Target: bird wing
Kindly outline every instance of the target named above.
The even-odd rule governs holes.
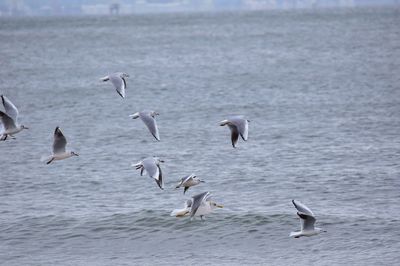
[[[181,187],[184,183],[188,181],[192,175],[187,175],[189,176],[186,176],[182,178],[181,179],[176,187],[177,188]]]
[[[160,170],[155,161],[154,158],[147,158],[143,160],[142,163],[143,166],[150,177],[156,179],[154,180],[159,180],[160,176]]]
[[[59,127],[56,127],[54,134],[53,150],[53,154],[62,153],[66,152],[65,151],[66,146],[67,142],[65,137],[61,131]]]
[[[228,124],[229,127],[231,131],[231,138],[232,146],[235,147],[237,143],[239,135],[239,133],[237,127],[234,125]]]
[[[201,205],[204,202],[212,195],[208,192],[203,192],[203,193],[196,195],[192,197],[192,203],[191,212],[190,216],[193,217],[196,213],[198,209]]]
[[[109,77],[109,78],[114,86],[119,95],[123,98],[125,98],[125,96],[126,82],[124,78],[123,78],[119,75],[114,74],[110,76]]]
[[[301,226],[301,230],[314,230],[314,225],[316,220],[315,217],[307,215],[297,212],[297,213],[300,218]]]
[[[297,215],[300,217],[301,221],[301,230],[314,230],[314,225],[316,220],[313,213],[312,212],[307,206],[298,201],[292,200],[292,202],[296,209],[298,210]]]
[[[182,179],[182,185],[189,181],[189,180],[193,179],[193,174],[191,174],[183,178]]]
[[[244,141],[247,141],[248,137],[248,120],[241,117],[235,117],[230,119],[231,123],[233,123],[237,128],[238,132]]]
[[[9,116],[5,113],[1,111],[0,112],[0,118],[2,123],[5,130],[11,129],[16,127],[14,120]]]
[[[2,95],[1,96],[3,105],[5,109],[6,114],[15,121],[13,122],[16,123],[17,123],[17,119],[19,114],[18,110],[15,106],[6,96]]]
[[[159,187],[159,188],[163,190],[164,189],[163,186],[163,178],[161,169],[159,165],[157,165],[158,170],[159,172],[159,176],[158,181],[156,178],[156,182]]]
[[[152,135],[154,136],[156,140],[160,140],[159,133],[155,118],[154,118],[149,114],[151,113],[142,113],[144,112],[140,113],[140,117],[141,119],[147,127]]]

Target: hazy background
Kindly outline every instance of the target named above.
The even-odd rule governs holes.
[[[66,15],[89,14],[93,15],[106,14],[125,14],[159,12],[212,11],[235,10],[254,10],[277,9],[310,8],[345,7],[368,6],[399,5],[400,0],[0,0],[0,16],[46,15]]]

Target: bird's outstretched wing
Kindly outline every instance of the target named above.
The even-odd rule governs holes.
[[[56,127],[54,134],[53,150],[53,154],[62,153],[66,152],[65,151],[66,146],[67,142],[65,137],[61,131],[59,127]]]

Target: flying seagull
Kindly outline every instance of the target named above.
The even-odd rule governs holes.
[[[141,173],[141,176],[147,172],[148,175],[155,180],[160,189],[164,189],[163,179],[162,172],[160,167],[160,163],[164,163],[165,162],[157,157],[149,157],[144,159],[136,164],[132,164],[132,166],[136,167],[137,170],[141,170],[140,175]]]
[[[191,174],[191,175],[186,176],[182,178],[176,187],[176,189],[182,187],[184,187],[184,193],[191,187],[199,184],[205,181],[200,180],[195,174]]]
[[[301,224],[301,231],[296,232],[292,232],[290,233],[290,237],[298,238],[302,236],[311,236],[319,234],[321,232],[327,232],[319,228],[314,226],[316,220],[314,215],[310,209],[299,201],[292,200],[293,205],[294,205],[297,210],[297,214],[300,218]]]
[[[66,147],[67,141],[65,137],[61,131],[59,127],[56,127],[54,134],[53,150],[53,154],[50,156],[41,160],[46,161],[46,164],[49,164],[55,160],[61,160],[74,156],[79,156],[78,154],[72,151],[66,151]]]
[[[2,95],[1,94],[2,103],[4,107],[5,112],[0,111],[0,118],[2,125],[2,129],[0,133],[1,137],[0,138],[1,142],[6,140],[8,136],[9,136],[13,138],[15,137],[13,135],[18,133],[24,129],[29,129],[23,125],[19,125],[18,121],[18,117],[19,113],[17,108],[15,106],[6,96]]]
[[[231,132],[231,136],[232,146],[235,148],[238,141],[239,135],[240,135],[243,140],[247,142],[248,136],[248,124],[249,120],[246,119],[242,116],[235,116],[228,119],[224,120],[220,122],[220,126],[223,126],[228,125],[229,128]]]
[[[111,82],[114,86],[118,94],[123,98],[125,98],[125,91],[127,86],[126,83],[126,78],[130,76],[129,75],[125,73],[121,72],[117,72],[112,74],[111,74],[100,79],[100,80],[105,82],[110,80]]]
[[[190,213],[191,220],[192,218],[196,216],[201,216],[199,217],[203,220],[204,215],[206,215],[210,213],[216,208],[223,208],[223,206],[211,201],[211,194],[208,192],[203,192],[203,193],[193,196],[191,200],[186,202],[185,205],[185,209],[178,210],[174,210],[171,214],[173,216],[178,216],[176,217],[184,216]]]
[[[159,113],[152,111],[145,110],[134,114],[133,114],[129,116],[133,118],[132,119],[140,118],[142,120],[156,140],[160,141],[159,133],[157,125],[155,118],[156,115],[159,115]]]

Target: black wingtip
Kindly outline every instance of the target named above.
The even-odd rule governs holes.
[[[154,138],[158,141],[160,141],[160,139],[159,139],[153,134],[152,134]]]
[[[295,207],[297,207],[296,203],[294,202],[296,201],[292,199],[292,202]]]
[[[121,96],[120,97],[124,99],[124,96],[117,90],[116,89],[117,93]]]

